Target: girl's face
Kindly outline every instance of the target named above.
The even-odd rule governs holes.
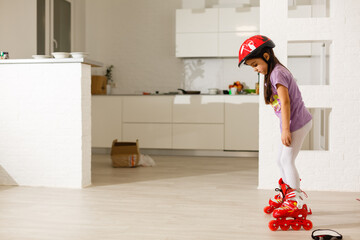
[[[251,66],[254,70],[254,71],[262,74],[265,75],[267,74],[268,66],[268,64],[261,58],[254,58],[245,61],[245,64]]]

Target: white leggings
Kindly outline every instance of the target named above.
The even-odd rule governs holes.
[[[282,178],[284,182],[290,186],[291,188],[299,190],[300,188],[300,179],[299,174],[296,168],[295,161],[298,154],[300,150],[304,140],[306,136],[312,127],[312,120],[305,125],[301,128],[291,133],[291,145],[288,147],[282,144],[281,140],[280,143],[278,159],[278,165],[280,168],[280,173]]]

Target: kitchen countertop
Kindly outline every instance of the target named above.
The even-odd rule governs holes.
[[[224,94],[152,94],[148,95],[138,94],[108,94],[110,95],[102,94],[94,94],[91,96],[227,96],[231,97],[236,96],[252,96],[256,97],[260,96],[256,94],[238,94],[234,95]]]
[[[103,65],[102,63],[86,58],[45,58],[43,59],[2,59],[0,60],[0,64],[27,64],[56,63],[82,63],[90,65],[93,67],[102,67]]]

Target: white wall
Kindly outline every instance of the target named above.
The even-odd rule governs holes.
[[[87,0],[74,0],[73,3],[75,21],[73,27],[74,25],[74,44],[72,47],[72,51],[75,52],[82,52],[86,51],[86,47],[85,46],[86,42],[85,37],[85,24],[86,26],[85,18],[86,14],[85,7],[85,1]]]
[[[301,151],[297,158],[297,164],[302,181],[301,185],[304,190],[360,191],[360,149],[359,145],[360,139],[360,114],[359,83],[357,76],[358,59],[360,54],[360,41],[359,22],[360,2],[353,0],[340,1],[336,0],[330,1],[330,18],[309,18],[305,19],[287,18],[287,0],[260,0],[260,25],[261,33],[272,38],[276,44],[276,53],[280,61],[287,65],[287,41],[327,40],[332,42],[332,48],[330,54],[330,86],[300,86],[305,105],[310,108],[331,108],[329,132],[330,132],[329,145],[329,151]],[[259,188],[271,189],[277,186],[277,181],[280,176],[276,162],[280,133],[278,129],[278,121],[270,107],[260,101],[259,172]]]
[[[9,52],[10,58],[31,58],[32,55],[36,54],[36,0],[0,0],[0,51],[5,51]]]
[[[175,10],[184,7],[206,7],[221,6],[220,4],[235,6],[233,2],[209,1],[168,1],[164,2],[160,0],[154,1],[139,0],[135,1],[125,0],[121,1],[111,0],[105,2],[98,0],[86,0],[86,49],[90,54],[90,58],[103,62],[107,66],[111,64],[115,66],[113,75],[116,86],[111,92],[115,94],[124,93],[140,93],[144,91],[153,92],[157,90],[164,92],[174,91],[178,88],[184,88],[188,90],[200,90],[204,93],[208,93],[208,88],[228,89],[228,85],[236,81],[244,82],[250,88],[254,88],[257,77],[250,68],[237,68],[238,58],[205,58],[179,59],[175,57]],[[105,74],[105,68],[93,71],[93,74]],[[241,5],[250,1],[240,1]]]
[[[36,17],[37,11],[37,0],[0,0],[0,7],[1,11],[0,18],[0,31],[1,35],[0,40],[0,51],[8,51],[11,59],[28,59],[37,54],[37,27],[36,23],[37,19]],[[72,51],[85,51],[85,0],[75,0],[73,4],[75,18],[74,21],[74,45]]]
[[[162,92],[174,90],[180,87],[182,82],[184,69],[183,62],[179,59],[175,58],[175,9],[181,8],[181,0],[166,1],[160,0],[139,0],[135,1],[131,0],[110,0],[106,1],[96,0],[86,0],[86,48],[92,58],[102,62],[107,66],[113,63],[114,67],[113,75],[117,87],[111,92],[116,93],[140,93],[143,91],[149,91],[153,92],[157,90]],[[92,72],[95,74],[103,74],[105,70]]]
[[[157,90],[161,92],[173,91],[179,88],[193,89],[200,90],[205,93],[210,88],[227,89],[229,84],[238,81],[244,82],[249,88],[254,88],[257,77],[251,69],[245,68],[237,69],[237,58],[197,59],[181,59],[175,58],[175,10],[182,7],[182,0],[170,1],[153,1],[139,0],[135,1],[127,0],[120,1],[112,0],[105,1],[97,0],[75,0],[73,6],[75,10],[75,22],[73,26],[75,31],[73,51],[88,51],[91,58],[103,62],[106,66],[111,64],[115,66],[113,75],[116,85],[112,93],[140,93],[144,91],[153,92]],[[36,53],[36,0],[0,0],[0,9],[6,9],[0,16],[0,30],[2,34],[0,41],[0,51],[9,51],[11,59],[22,58],[29,58]],[[235,6],[233,1],[206,1],[205,7],[222,6]],[[104,74],[104,68],[93,72],[93,74]],[[187,4],[197,6],[195,1]],[[200,65],[194,64],[199,60],[203,63]],[[239,1],[243,4],[249,1]],[[12,24],[6,24],[10,19]]]
[[[184,66],[184,78],[181,85],[182,88],[194,90],[200,90],[204,93],[208,93],[208,88],[228,89],[229,85],[237,81],[243,82],[246,88],[255,88],[255,84],[258,80],[258,77],[251,68],[245,67],[238,68],[238,58],[193,58],[189,59],[183,58]],[[182,8],[190,8],[194,9],[201,8],[226,7],[242,7],[242,6],[251,3],[254,7],[258,1],[242,0],[182,0]],[[238,49],[234,49],[234,53],[237,55]],[[239,48],[241,44],[239,41]]]

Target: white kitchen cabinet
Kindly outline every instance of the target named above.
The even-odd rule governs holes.
[[[259,34],[260,28],[259,30],[260,22],[259,7],[247,7],[243,8],[220,8],[219,11],[219,51],[218,49],[219,56],[226,57],[237,57],[240,46],[245,40],[254,35]]]
[[[122,130],[123,134],[122,137],[123,141],[134,141],[138,139],[140,148],[158,148],[162,149],[171,148],[172,145],[171,140],[172,131],[171,127],[172,117],[172,110],[173,96],[125,96],[123,99],[123,126]]]
[[[92,147],[110,148],[114,139],[121,140],[121,136],[122,134],[121,130],[122,128],[121,124],[122,120],[122,98],[118,96],[92,96],[91,109],[91,113],[92,117],[91,121],[92,127]]]
[[[173,123],[224,123],[224,97],[220,96],[191,96],[187,95],[183,96],[179,95],[174,97],[173,112]]]
[[[218,57],[218,33],[176,33],[176,57],[200,57],[198,56],[207,57]]]
[[[172,120],[172,106],[173,96],[127,96],[123,98],[123,117],[122,121],[125,123],[170,123]]]
[[[200,56],[205,57],[214,57],[218,56],[218,9],[214,8],[210,9],[180,9],[176,10],[176,57],[196,57]]]
[[[123,141],[130,141],[134,142],[138,139],[140,148],[150,148],[167,149],[172,147],[172,128],[170,123],[165,124],[159,123],[123,123],[123,135],[122,137]]]
[[[225,150],[258,151],[258,104],[259,98],[255,96],[196,95],[177,95],[175,96],[92,96],[92,147],[103,147],[110,148],[112,141],[116,138],[120,141],[134,141],[138,139],[140,148],[165,149],[210,150]]]
[[[173,149],[189,149],[212,150],[224,150],[224,124],[173,124],[173,135],[172,137]]]
[[[259,150],[258,146],[259,134],[259,98],[255,96],[234,96],[225,99],[225,144],[224,149],[227,150],[255,151]]]
[[[201,33],[199,32],[206,33],[216,33],[218,30],[218,8],[209,8],[205,9],[176,9],[176,32],[179,33]]]
[[[259,33],[259,24],[260,20],[258,7],[250,7],[248,8],[214,8],[198,10],[184,9],[178,9],[176,12],[176,57],[237,57],[239,48],[242,42],[251,36]]]
[[[239,49],[241,45],[245,40],[254,35],[258,35],[258,32],[222,32],[220,33],[219,34],[219,47],[218,52],[219,50],[219,56],[226,57],[233,57],[238,56]]]
[[[219,32],[260,32],[260,11],[259,7],[244,7],[242,8],[219,8]]]

